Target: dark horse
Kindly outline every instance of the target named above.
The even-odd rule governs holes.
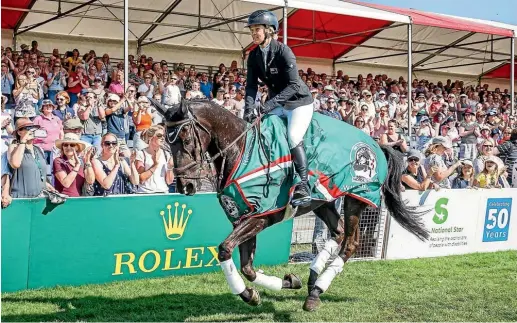
[[[212,103],[205,101],[183,101],[180,105],[167,109],[154,101],[152,102],[164,117],[167,130],[167,138],[175,164],[178,192],[188,195],[194,195],[199,186],[204,166],[212,162],[217,172],[213,178],[219,192],[239,159],[239,153],[245,143],[245,135],[251,125],[229,112]],[[368,204],[354,198],[346,196],[333,202],[314,200],[309,207],[297,210],[296,216],[313,211],[328,227],[332,236],[311,264],[308,282],[308,295],[303,306],[305,310],[313,311],[320,305],[320,295],[328,289],[333,278],[342,271],[343,265],[356,251],[359,237],[358,226],[361,215]],[[273,290],[288,289],[298,289],[302,287],[301,281],[293,274],[288,274],[282,279],[254,271],[253,264],[257,234],[268,227],[280,222],[284,219],[284,212],[278,212],[260,217],[250,217],[238,222],[231,233],[219,246],[218,258],[232,293],[239,295],[249,305],[258,305],[260,301],[259,292],[253,288],[246,288],[244,282],[233,264],[232,253],[235,247],[239,247],[241,271],[248,281]],[[400,195],[400,180],[403,167],[402,159],[390,147],[382,147],[389,168],[387,178],[382,189],[386,206],[394,218],[407,230],[423,240],[428,238],[428,233],[421,224],[418,213],[404,204]],[[338,204],[343,200],[345,217],[341,217]]]

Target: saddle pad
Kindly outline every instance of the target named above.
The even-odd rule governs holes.
[[[339,120],[316,113],[304,137],[304,141],[309,167],[309,184],[313,200],[332,201],[347,194],[353,196],[373,206],[380,206],[380,189],[387,175],[387,164],[384,154],[377,143],[369,136],[360,130]],[[245,145],[240,153],[239,162],[234,168],[227,181],[223,190],[219,195],[220,202],[230,221],[235,222],[251,216],[264,216],[284,209],[289,202],[295,185],[299,182],[299,178],[295,173],[287,138],[287,120],[274,115],[266,115],[260,125],[260,133],[257,128],[248,132]]]

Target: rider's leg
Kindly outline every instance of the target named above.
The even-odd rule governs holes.
[[[295,206],[307,207],[311,200],[311,196],[308,184],[308,164],[304,146],[303,143],[303,139],[312,119],[313,111],[313,105],[310,104],[287,111],[288,125],[288,136],[291,153],[296,171],[300,177],[301,182],[297,186],[294,191],[293,198],[291,203]]]

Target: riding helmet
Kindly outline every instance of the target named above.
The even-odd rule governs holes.
[[[279,28],[279,23],[277,18],[276,15],[271,12],[267,10],[257,10],[250,15],[247,22],[246,27],[249,27],[253,25],[263,25],[270,26],[274,28],[275,32],[278,32]]]

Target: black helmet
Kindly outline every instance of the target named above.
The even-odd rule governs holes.
[[[279,26],[278,20],[276,16],[271,12],[267,10],[257,10],[250,15],[246,27],[248,27],[252,25],[263,25],[270,26],[274,28],[275,32],[278,32]]]

